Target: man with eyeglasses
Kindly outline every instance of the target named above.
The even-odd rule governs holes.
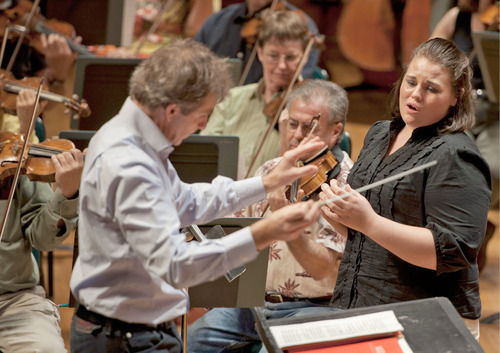
[[[304,230],[301,236],[293,241],[278,241],[271,243],[266,284],[266,301],[264,306],[256,309],[262,311],[268,319],[273,319],[319,313],[336,309],[328,306],[336,282],[338,269],[346,240],[325,220],[321,216],[318,221]],[[303,84],[294,90],[289,97],[280,125],[282,144],[287,150],[296,148],[307,136],[318,136],[328,147],[324,153],[331,151],[337,163],[327,176],[328,180],[335,178],[341,185],[345,185],[347,176],[353,164],[347,153],[340,149],[339,144],[342,139],[348,108],[348,100],[345,90],[333,82],[321,80],[305,80]],[[255,319],[251,308],[214,308],[206,313],[189,327],[187,348],[190,353],[213,351],[249,351],[256,352],[262,344],[255,328]],[[267,195],[267,199],[237,213],[238,217],[267,217],[271,213],[291,203],[288,199],[288,190],[284,187]],[[268,175],[276,166],[282,157],[278,157],[264,163],[258,170],[256,176]],[[317,199],[318,188],[309,198]],[[259,352],[267,352],[263,346]],[[315,123],[313,116],[319,118]]]
[[[277,129],[273,129],[268,135],[251,169],[249,168],[264,136],[274,116],[267,117],[263,109],[284,90],[290,83],[299,65],[309,38],[309,33],[306,22],[301,15],[291,11],[275,11],[262,14],[263,22],[260,28],[257,44],[258,48],[257,54],[263,65],[263,78],[257,83],[232,88],[224,101],[216,105],[205,130],[199,134],[206,135],[231,135],[240,137],[239,152],[244,158],[245,166],[241,168],[240,176],[254,174],[256,170],[262,163],[279,155],[279,133]]]

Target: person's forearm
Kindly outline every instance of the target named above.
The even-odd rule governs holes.
[[[380,245],[400,258],[414,265],[429,269],[436,270],[437,262],[435,246],[433,235],[431,231],[427,228],[410,226],[398,223],[378,215],[376,215],[363,224],[363,228],[359,230]]]
[[[335,270],[337,261],[341,258],[342,254],[327,248],[321,244],[310,238],[307,235],[303,234],[301,236],[294,240],[287,242],[288,247],[295,258],[306,271],[310,275],[316,280],[320,280],[328,276],[328,274]]]

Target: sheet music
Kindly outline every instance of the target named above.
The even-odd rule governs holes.
[[[387,336],[396,335],[404,329],[397,319],[393,311],[385,311],[381,312],[347,318],[313,321],[299,324],[272,326],[269,328],[279,348],[327,342],[333,342],[357,338],[376,337],[380,337],[387,333]]]

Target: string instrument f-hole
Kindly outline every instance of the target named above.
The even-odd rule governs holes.
[[[25,157],[21,157],[22,150],[25,143],[24,139],[21,135],[4,131],[0,133],[0,185],[5,186],[7,182],[11,180],[19,164],[22,163],[21,170],[21,175],[26,175],[31,181],[50,182],[55,182],[55,167],[50,157],[57,154],[73,149],[75,146],[72,141],[63,139],[53,140],[46,140],[38,144],[28,144],[27,152]]]
[[[322,184],[328,180],[328,173],[334,169],[338,162],[331,151],[327,151],[328,146],[325,146],[325,148],[305,161],[298,161],[298,166],[308,165],[310,164],[318,166],[318,171],[313,174],[305,176],[295,181],[290,188],[290,202],[295,203],[297,202],[298,194],[299,190],[303,190],[305,196],[309,196],[317,190]],[[318,126],[321,115],[320,113],[313,116],[310,123],[311,128],[306,138],[308,140]]]

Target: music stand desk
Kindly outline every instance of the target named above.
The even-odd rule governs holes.
[[[271,326],[301,323],[321,320],[343,318],[383,311],[392,310],[401,324],[404,328],[403,335],[414,353],[442,353],[451,352],[455,353],[476,352],[485,352],[468,329],[456,310],[448,299],[443,297],[432,298],[361,308],[352,309],[315,315],[311,315],[282,319],[266,320],[262,314],[255,310],[256,320],[256,329],[269,352],[274,353],[284,353],[276,344],[270,330]]]
[[[245,264],[246,270],[238,277],[230,282],[223,276],[213,281],[190,287],[188,290],[190,301],[190,307],[207,308],[227,307],[242,308],[247,308],[259,306],[263,306],[265,297],[265,287],[267,275],[267,268],[269,256],[269,247],[260,252],[255,260]],[[239,229],[246,227],[262,218],[242,217],[229,217],[217,219],[200,227],[201,231],[206,230],[216,225],[221,225],[227,234]]]

